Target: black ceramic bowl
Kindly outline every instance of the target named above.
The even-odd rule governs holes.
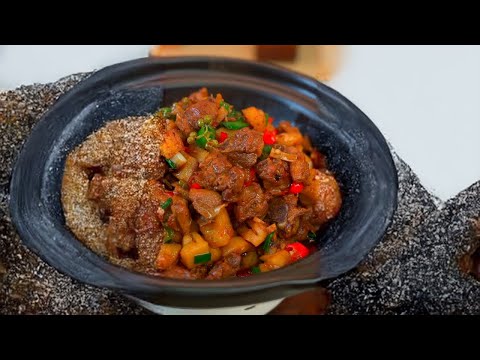
[[[397,189],[396,172],[387,143],[377,128],[359,109],[337,92],[311,78],[275,66],[233,59],[208,57],[141,59],[111,66],[97,72],[61,97],[37,124],[18,158],[11,182],[11,215],[18,231],[25,244],[48,263],[69,276],[89,284],[115,290],[164,306],[203,308],[232,306],[258,303],[289,296],[313,287],[319,281],[335,277],[355,267],[382,237],[396,209]],[[204,85],[213,93],[219,92],[238,108],[256,106],[265,110],[277,120],[286,119],[292,121],[311,137],[315,146],[327,155],[330,167],[340,182],[344,200],[340,214],[320,236],[320,252],[283,269],[246,278],[211,281],[201,280],[193,281],[166,279],[135,273],[113,265],[88,249],[66,228],[60,199],[61,182],[65,159],[68,153],[89,135],[110,120],[151,113],[164,104],[169,104]]]

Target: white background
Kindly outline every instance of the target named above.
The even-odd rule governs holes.
[[[445,201],[480,178],[480,46],[351,46],[340,70],[329,84],[350,99],[372,119],[396,149],[399,154],[414,170],[427,188]],[[72,73],[96,69],[118,62],[147,55],[150,45],[93,45],[75,46],[71,45],[17,46],[0,46],[0,89],[11,89],[23,84],[38,82],[49,82]]]

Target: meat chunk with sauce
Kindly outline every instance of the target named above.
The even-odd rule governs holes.
[[[241,193],[236,205],[234,209],[235,216],[238,222],[243,222],[251,218],[257,217],[262,218],[266,215],[268,208],[268,204],[265,196],[259,184],[253,183],[251,186],[245,187]]]
[[[221,279],[231,277],[235,275],[240,270],[241,262],[241,255],[234,253],[229,253],[225,258],[221,260],[216,263],[209,272],[206,279],[210,280]]]
[[[305,187],[299,197],[301,202],[307,207],[311,207],[313,211],[313,215],[311,218],[312,223],[319,225],[323,224],[337,215],[341,207],[342,201],[340,189],[338,183],[332,175],[322,171],[316,170],[315,175],[311,183]]]
[[[310,172],[310,168],[308,163],[306,159],[306,155],[301,151],[294,147],[288,147],[286,150],[287,153],[294,154],[297,156],[297,160],[295,160],[289,163],[289,168],[291,177],[294,182],[307,183],[309,179]]]
[[[289,194],[285,196],[272,198],[269,203],[268,216],[269,221],[277,224],[277,228],[281,231],[283,238],[290,238],[296,235],[299,230],[301,217],[311,211],[311,210],[297,206],[298,198],[293,194]]]
[[[222,205],[222,199],[221,195],[216,192],[212,190],[204,189],[190,189],[189,196],[193,206],[196,211],[206,219],[211,219],[215,217],[218,213],[218,207]]]
[[[193,181],[198,183],[205,188],[221,192],[223,200],[228,201],[234,201],[238,196],[243,188],[244,183],[248,175],[245,169],[233,165],[228,161],[227,157],[219,152],[213,152],[210,153],[200,165],[200,171],[193,175]]]
[[[278,194],[289,188],[291,181],[290,172],[288,163],[279,159],[268,158],[256,164],[256,169],[258,176],[262,179],[264,188],[268,191],[269,190],[277,194]]]
[[[255,164],[258,157],[262,154],[263,146],[264,146],[262,134],[259,132],[246,128],[234,132],[233,136],[226,139],[219,148],[222,153],[226,154],[228,159],[233,163],[237,164],[245,168],[250,168]]]
[[[183,132],[185,136],[188,136],[191,132],[199,130],[200,126],[198,125],[198,121],[208,115],[213,119],[216,119],[218,111],[217,105],[213,99],[207,98],[208,99],[201,100],[190,105],[183,111],[180,111],[177,115],[176,124],[179,129]]]

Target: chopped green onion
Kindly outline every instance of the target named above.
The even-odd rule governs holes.
[[[253,267],[251,269],[252,274],[257,274],[261,273],[261,271],[259,267],[257,266]]]
[[[181,188],[186,189],[187,189],[188,191],[189,187],[188,183],[182,180],[179,180],[178,184]]]
[[[164,118],[168,118],[171,114],[172,112],[172,108],[168,107],[164,107],[164,108],[159,109],[159,111],[162,115]]]
[[[168,160],[172,161],[175,165],[175,168],[177,168],[181,167],[188,162],[184,155],[180,152],[179,152],[173,156],[173,157]]]
[[[168,198],[165,202],[165,203],[161,205],[161,208],[165,210],[171,205],[173,200],[171,199],[173,198]]]
[[[231,105],[222,100],[220,103],[220,106],[224,108],[229,111],[230,111],[231,107]]]
[[[312,241],[316,241],[317,237],[317,236],[314,232],[310,231],[309,230],[307,237],[308,235],[308,239]]]
[[[209,141],[215,139],[216,135],[215,129],[211,126],[209,125],[205,125],[201,127],[197,134],[196,143],[199,147],[200,147],[204,149]]]
[[[210,124],[212,121],[212,116],[210,115],[205,115],[205,117],[203,119],[204,124]]]
[[[270,145],[266,145],[263,147],[262,154],[260,160],[264,160],[269,157],[270,153],[272,149],[272,146]]]
[[[227,122],[223,122],[222,125],[226,128],[232,130],[238,130],[249,126],[249,124],[241,120],[237,120],[239,121]]]
[[[228,117],[232,117],[239,121],[243,121],[245,120],[242,113],[240,111],[236,110],[232,110],[227,116]]]
[[[268,125],[268,121],[270,116],[269,115],[269,114],[265,112],[265,125]]]
[[[268,234],[263,245],[263,247],[264,251],[269,251],[267,250],[271,247],[273,238],[274,236],[274,232],[273,232],[269,234]]]
[[[165,233],[164,243],[168,243],[172,242],[173,238],[174,238],[174,234],[175,234],[173,229],[166,225],[164,225]]]
[[[170,168],[175,169],[176,169],[176,165],[175,164],[172,160],[168,159],[166,159],[166,161]]]
[[[202,264],[210,261],[211,259],[211,253],[209,252],[210,253],[200,254],[195,256],[194,259],[194,264]]]

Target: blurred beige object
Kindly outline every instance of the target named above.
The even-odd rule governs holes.
[[[342,46],[332,45],[299,45],[296,54],[295,61],[271,61],[271,62],[310,76],[321,81],[329,81],[339,69],[344,52]],[[257,45],[154,45],[150,51],[150,56],[156,57],[167,56],[222,56],[239,58],[249,60],[257,60]]]
[[[233,57],[251,60],[255,59],[256,54],[254,45],[155,45],[150,52],[150,56],[204,56],[220,56]]]

